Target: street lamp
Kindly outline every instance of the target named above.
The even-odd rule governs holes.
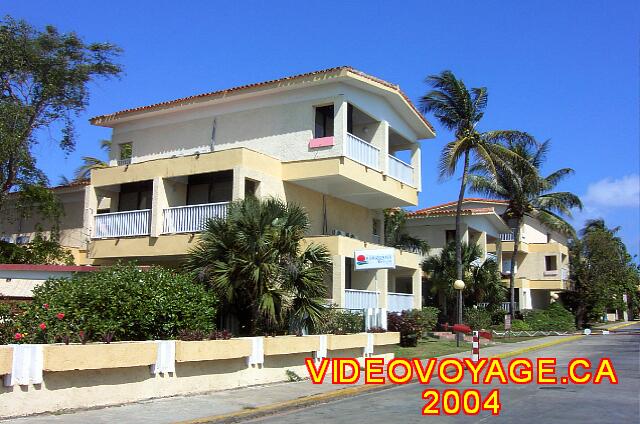
[[[458,291],[458,324],[462,324],[463,318],[463,313],[462,308],[463,302],[462,291],[465,287],[465,284],[463,280],[455,280],[453,285],[454,289]],[[461,333],[457,331],[456,336],[456,342],[458,348],[460,345]]]

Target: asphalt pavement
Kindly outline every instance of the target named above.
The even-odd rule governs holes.
[[[417,383],[395,386],[390,389],[365,394],[249,421],[257,423],[365,423],[369,424],[384,423],[477,423],[484,422],[523,423],[640,423],[640,328],[640,324],[636,324],[614,334],[589,336],[567,343],[523,354],[517,356],[533,359],[541,357],[553,357],[557,359],[556,376],[567,375],[567,366],[570,360],[577,357],[586,357],[595,365],[604,357],[610,358],[619,378],[618,385],[611,385],[606,378],[602,384],[575,385],[571,383],[545,386],[533,384],[520,385],[510,384],[504,385],[498,384],[473,386],[467,378],[454,388],[461,390],[472,388],[478,389],[485,398],[492,389],[499,389],[502,408],[498,416],[492,416],[490,412],[481,412],[475,416],[458,415],[450,416],[422,416],[421,412],[424,405],[421,394],[427,387]],[[436,379],[428,388],[442,390],[452,388],[441,383]]]

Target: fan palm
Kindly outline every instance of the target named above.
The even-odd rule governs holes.
[[[96,169],[108,167],[108,163],[99,158],[88,156],[82,157],[83,165],[76,169],[74,173],[74,181],[82,181],[86,180],[90,178],[91,170]],[[108,153],[110,151],[112,143],[110,140],[101,140],[100,144],[100,148]]]
[[[433,112],[435,116],[445,128],[454,132],[455,139],[445,145],[441,154],[439,168],[441,178],[451,177],[456,171],[459,162],[462,158],[463,166],[455,218],[456,230],[455,248],[456,256],[456,279],[462,279],[463,267],[461,248],[461,217],[462,203],[467,185],[468,170],[472,164],[481,165],[491,173],[495,173],[500,158],[515,156],[500,143],[507,141],[533,142],[533,138],[525,132],[510,130],[503,130],[480,132],[476,127],[484,115],[487,104],[488,96],[486,87],[468,89],[462,80],[457,79],[453,73],[447,70],[437,75],[429,76],[425,81],[434,88],[422,97],[420,103],[423,113]]]
[[[539,144],[532,145],[528,143],[517,141],[511,141],[507,146],[511,151],[518,155],[519,159],[515,160],[506,157],[494,174],[490,174],[484,169],[477,167],[473,169],[470,178],[471,189],[476,192],[490,197],[503,199],[509,201],[504,216],[514,224],[514,248],[512,256],[510,271],[510,312],[512,316],[515,308],[515,272],[519,247],[520,230],[525,217],[530,216],[535,218],[551,229],[570,237],[575,237],[575,232],[572,226],[562,216],[571,217],[571,209],[576,207],[582,209],[582,203],[577,196],[569,192],[551,192],[560,182],[575,171],[570,168],[562,168],[544,177],[540,175],[539,170],[545,159],[550,145],[549,141]]]
[[[301,206],[289,205],[275,199],[260,200],[252,197],[230,204],[226,217],[208,220],[197,244],[189,253],[186,266],[193,271],[220,296],[224,312],[234,315],[239,321],[243,332],[254,335],[261,329],[270,332],[283,328],[287,320],[298,332],[303,328],[314,329],[321,319],[327,291],[324,281],[324,274],[331,264],[329,254],[323,246],[309,245],[302,250],[301,243],[309,224],[308,216]]]
[[[469,244],[462,242],[461,248],[463,267],[463,280],[465,284],[466,299],[472,304],[486,302],[493,306],[497,306],[504,298],[505,290],[501,283],[497,265],[493,259],[483,260],[483,250],[476,244]],[[444,315],[448,315],[448,311],[452,311],[455,301],[455,294],[451,283],[456,277],[457,268],[455,243],[450,243],[437,255],[428,257],[423,263],[422,267],[432,284],[431,289],[438,297],[438,303]]]
[[[407,212],[401,209],[384,209],[384,219],[385,245],[388,246],[410,251],[417,251],[421,253],[427,253],[429,249],[427,242],[419,238],[409,235],[405,229],[407,218]]]

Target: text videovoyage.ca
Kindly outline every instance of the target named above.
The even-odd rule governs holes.
[[[389,360],[379,357],[366,357],[362,363],[353,358],[323,358],[319,360],[306,357],[305,362],[312,384],[322,384],[330,371],[332,384],[354,384],[363,378],[365,384],[381,385],[386,384],[406,384],[410,382],[417,382],[427,386],[438,381],[444,384],[454,386],[469,378],[472,385],[509,384],[537,384],[541,385],[572,384],[618,384],[618,378],[610,358],[601,358],[596,364],[585,358],[575,358],[570,361],[565,374],[557,373],[557,359],[550,357],[533,359],[523,358],[515,358],[504,362],[499,358],[480,358],[476,361],[469,358],[431,358],[426,360],[399,358]],[[475,415],[483,411],[488,411],[497,416],[502,408],[499,389],[495,388],[484,394],[473,388],[462,390],[452,387],[444,390],[426,388],[422,393],[425,404],[422,410],[422,415],[454,415],[458,414]]]

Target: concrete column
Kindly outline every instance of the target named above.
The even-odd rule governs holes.
[[[420,147],[418,143],[413,143],[411,150],[411,165],[413,168],[413,177],[414,185],[419,192],[422,191],[421,176],[421,151]]]
[[[97,197],[96,190],[92,185],[85,186],[84,207],[83,220],[84,234],[86,238],[87,245],[89,241],[94,232],[94,217],[97,213],[98,205],[98,201]]]
[[[243,168],[237,166],[233,168],[232,191],[232,198],[234,201],[244,199],[245,195],[245,173]]]
[[[519,302],[520,306],[520,310],[527,309],[532,309],[532,302],[531,291],[528,281],[521,279],[520,290]]]
[[[168,203],[167,198],[164,181],[162,177],[154,177],[153,182],[152,207],[151,214],[151,229],[150,233],[151,237],[158,237],[162,234],[163,226],[163,210],[168,207]]]
[[[487,236],[486,232],[481,232],[477,242],[478,246],[482,249],[483,253],[483,259],[486,259],[487,255]]]
[[[388,174],[388,169],[389,141],[389,125],[387,121],[380,121],[373,129],[373,133],[371,141],[372,145],[380,149],[380,169],[384,174]]]
[[[412,289],[414,306],[413,307],[417,309],[422,309],[422,270],[418,269],[413,272],[412,278]]]
[[[332,294],[333,303],[341,307],[345,307],[345,278],[346,274],[345,263],[345,256],[335,255],[332,258],[333,265]]]
[[[379,295],[378,308],[387,308],[388,305],[387,298],[389,290],[388,291],[389,270],[385,269],[380,269],[376,271],[375,276],[377,288]]]
[[[345,141],[347,130],[348,103],[342,94],[334,100],[334,140],[336,145],[336,149],[341,152],[342,157],[346,155],[346,146]]]
[[[498,269],[499,273],[503,271],[502,266],[502,243],[499,237],[496,241],[496,257]]]

